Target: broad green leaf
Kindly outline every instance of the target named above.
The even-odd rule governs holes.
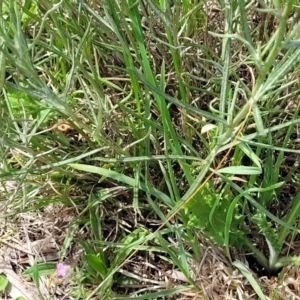
[[[102,279],[104,278],[107,273],[107,269],[104,262],[97,256],[93,254],[88,254],[84,256],[84,258],[91,267],[101,275]]]
[[[4,275],[0,275],[0,291],[4,291],[8,284],[8,280],[7,279]]]
[[[226,224],[226,215],[228,214],[228,210],[231,206],[232,200],[231,194],[225,195],[222,199],[211,190],[207,184],[187,203],[185,207],[185,211],[189,218],[188,225],[193,227],[200,228],[204,232],[217,243],[220,245],[224,245],[225,241],[224,236],[224,228]],[[235,220],[230,225],[230,229],[235,233],[232,237],[231,243],[237,243],[240,238],[240,233],[238,229],[238,226],[241,221],[237,213]]]
[[[34,264],[34,265],[23,272],[23,275],[27,275],[33,278],[35,277],[33,276],[37,276],[36,274],[38,274],[37,280],[39,279],[39,276],[43,276],[50,275],[54,273],[56,269],[56,263],[42,263],[38,264]]]

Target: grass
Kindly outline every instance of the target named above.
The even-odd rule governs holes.
[[[26,299],[176,299],[241,299],[242,295],[251,299],[289,299],[297,294],[296,287],[288,284],[299,263],[298,254],[295,250],[298,240],[299,191],[298,148],[299,100],[299,7],[294,0],[255,3],[250,1],[150,1],[70,1],[16,1],[1,1],[0,37],[1,89],[1,215],[1,247],[19,275],[28,278],[32,294],[26,294],[26,287],[7,294],[14,300],[21,296]],[[13,281],[11,265],[5,265],[5,272],[0,277],[0,292],[8,286],[19,287],[25,284]],[[58,268],[57,262],[67,266],[66,275]],[[21,251],[13,257],[10,249]]]

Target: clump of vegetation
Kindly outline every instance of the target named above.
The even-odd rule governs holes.
[[[295,0],[258,2],[241,0],[227,1],[184,0],[166,1],[105,0],[101,1],[8,0],[1,2],[0,34],[1,140],[0,182],[1,196],[1,242],[9,248],[16,248],[28,256],[8,257],[17,265],[20,276],[28,276],[35,283],[31,296],[26,295],[26,289],[18,295],[11,293],[12,298],[22,297],[84,299],[125,299],[129,298],[148,299],[217,299],[240,299],[241,295],[259,299],[284,299],[297,294],[296,288],[288,285],[289,269],[298,266],[300,259],[295,249],[299,236],[300,202],[298,156],[299,120],[299,8]],[[8,284],[18,285],[11,280],[11,270],[0,276],[0,292],[5,290]],[[276,276],[277,281],[264,281],[256,275]]]

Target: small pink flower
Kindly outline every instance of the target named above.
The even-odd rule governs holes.
[[[66,276],[66,272],[68,267],[66,264],[62,263],[58,263],[57,266],[57,268],[56,273],[58,277],[64,277]]]

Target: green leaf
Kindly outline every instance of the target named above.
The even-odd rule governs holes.
[[[93,206],[93,204],[96,200],[96,196],[92,193],[91,192],[89,199],[90,204],[89,207],[89,211],[91,227],[95,238],[95,240],[102,240],[101,236],[102,236],[101,220],[100,219],[99,206]]]
[[[88,254],[84,256],[85,261],[96,271],[101,275],[102,279],[104,278],[107,273],[107,269],[105,263],[97,256],[93,254]]]
[[[242,144],[237,145],[251,160],[260,170],[261,168],[261,161],[260,159],[254,152],[250,147],[249,145],[245,143],[240,143]]]
[[[278,238],[278,234],[274,228],[272,223],[267,221],[266,216],[259,212],[258,213],[254,215],[251,219],[255,224],[257,224],[261,232],[265,237],[268,245],[269,251],[269,265],[270,269],[274,268],[277,262],[279,253],[280,253],[282,246]]]
[[[23,272],[23,275],[27,275],[33,278],[34,278],[35,274],[38,273],[38,276],[43,276],[50,275],[54,273],[56,269],[56,263],[43,263],[39,264],[34,264],[34,265]]]
[[[8,284],[8,280],[7,279],[4,275],[0,275],[0,291],[4,291]]]
[[[242,166],[232,166],[230,167],[226,167],[218,170],[218,173],[232,174],[247,175],[255,175],[263,173],[261,169],[256,167]]]
[[[241,271],[253,288],[258,296],[261,300],[266,300],[266,298],[259,285],[255,279],[254,278],[251,271],[243,264],[239,261],[235,261],[234,263],[233,261],[233,265]]]
[[[83,241],[79,239],[73,239],[78,243],[79,243],[84,250],[85,252],[90,254],[91,253],[96,254],[95,250],[94,249],[90,244],[88,241]]]
[[[120,248],[115,251],[115,256],[113,260],[111,264],[113,268],[114,267],[120,263],[122,263],[132,251],[145,242],[145,240],[147,237],[147,232],[142,230],[143,229],[136,229],[124,238],[123,238],[121,242],[124,246]]]
[[[225,241],[224,233],[224,229],[226,224],[226,216],[230,207],[232,202],[232,197],[230,193],[222,197],[222,199],[218,200],[218,196],[214,191],[210,189],[208,183],[185,205],[185,211],[189,217],[188,226],[194,226],[200,228],[216,242],[220,245],[224,245]],[[242,220],[234,208],[235,217],[230,224],[230,231],[235,233],[232,236],[231,244],[239,244],[242,233],[238,230],[238,226]]]
[[[193,286],[180,286],[180,285],[173,288],[167,289],[163,289],[159,291],[154,292],[150,292],[143,294],[144,295],[134,297],[134,299],[139,300],[145,300],[154,299],[152,300],[159,299],[164,299],[171,298],[170,296],[173,295],[177,295],[176,297],[178,300],[178,295],[186,291],[192,290]],[[127,297],[122,295],[121,297],[115,298],[113,299],[126,300],[130,300],[133,298],[131,297]],[[173,296],[172,298],[175,299]]]

